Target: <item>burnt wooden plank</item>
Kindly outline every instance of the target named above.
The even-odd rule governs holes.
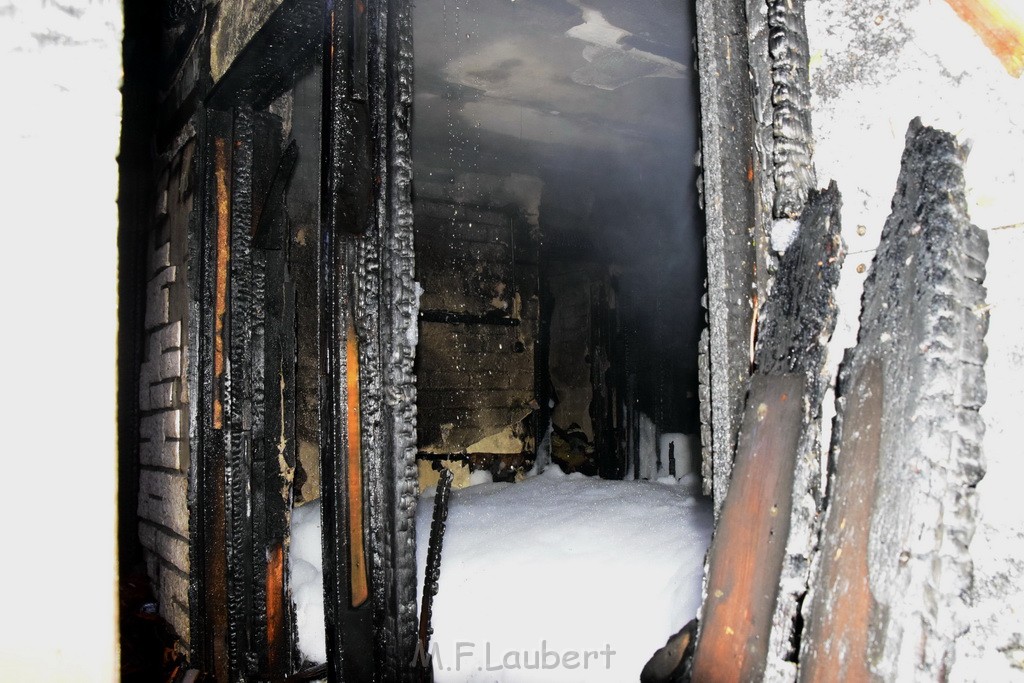
[[[192,318],[200,323],[189,328],[194,336],[189,348],[198,350],[199,362],[195,367],[199,390],[191,393],[199,399],[190,403],[196,415],[190,417],[190,423],[197,432],[189,438],[199,447],[190,447],[195,471],[195,505],[190,516],[190,568],[190,616],[193,652],[190,660],[215,676],[226,677],[229,667],[227,650],[228,616],[224,606],[227,602],[225,469],[227,448],[226,433],[222,431],[223,361],[223,318],[225,314],[230,225],[230,196],[228,191],[231,165],[231,118],[229,114],[206,111],[200,131],[204,141],[198,166],[209,170],[201,180],[204,198],[200,224],[190,231],[189,252],[200,259],[199,267],[190,271],[190,278],[199,277],[202,286],[192,289],[197,299],[191,302]]]
[[[801,436],[791,475],[795,493],[789,513],[791,517],[788,546],[783,562],[766,667],[768,676],[791,676],[797,654],[799,608],[806,591],[811,552],[814,546],[821,505],[821,408],[830,379],[826,366],[827,344],[835,328],[837,313],[835,294],[845,253],[840,224],[841,195],[833,182],[823,191],[811,190],[801,212],[797,237],[780,258],[773,288],[762,309],[756,351],[757,372],[769,374],[797,373],[805,378],[805,400],[800,429]]]
[[[346,619],[349,608],[349,538],[347,524],[349,497],[346,474],[348,439],[345,338],[352,292],[347,281],[352,269],[351,249],[344,237],[358,232],[353,215],[342,196],[353,189],[344,185],[353,168],[352,158],[356,132],[353,128],[354,109],[365,105],[353,103],[350,96],[351,74],[351,10],[343,5],[331,4],[326,9],[322,81],[321,188],[321,234],[319,302],[320,352],[320,473],[325,625],[328,679],[336,682],[353,678],[352,668],[359,654],[348,650],[352,635]]]
[[[718,680],[752,680],[779,675],[796,657],[792,643],[799,606],[806,588],[807,569],[820,499],[819,443],[821,404],[827,382],[824,374],[826,346],[835,326],[836,306],[834,297],[844,253],[839,217],[841,199],[835,184],[823,191],[812,191],[801,214],[798,237],[781,258],[772,293],[762,308],[755,355],[756,372],[752,380],[731,482],[712,549],[712,560],[694,671]],[[742,472],[748,477],[750,448],[759,448],[744,433],[768,428],[773,461],[760,490],[734,478]],[[783,393],[800,398],[781,414],[763,413],[773,421],[762,427],[756,421],[761,417],[750,410],[769,410],[772,400],[761,395],[783,382],[792,385]],[[755,550],[750,549],[748,533],[770,533],[771,539]],[[742,518],[751,527],[743,532],[734,531]],[[746,574],[730,566],[730,561],[747,565]],[[774,500],[771,506],[757,497],[768,495]],[[716,660],[731,652],[725,663]],[[771,524],[769,532],[758,525]]]
[[[832,468],[822,543],[803,610],[807,628],[800,642],[800,661],[809,663],[801,678],[808,681],[820,666],[846,666],[882,680],[943,680],[953,659],[955,634],[966,628],[964,601],[972,579],[969,545],[976,523],[976,485],[984,471],[980,446],[985,426],[978,412],[985,399],[983,339],[988,323],[983,282],[988,249],[985,234],[970,223],[966,208],[963,168],[966,152],[951,134],[923,126],[916,118],[909,126],[897,188],[864,291],[858,344],[844,358],[837,384],[837,413],[830,464]],[[878,362],[881,388],[869,387],[881,398],[878,456],[873,497],[864,484],[853,459],[874,455],[874,448],[864,454],[865,419],[875,414],[863,407],[866,378]],[[835,529],[851,522],[846,499],[857,497],[857,515],[870,511],[867,534],[867,564],[838,565]],[[854,616],[835,633],[827,615],[839,593],[831,587],[836,577],[859,581]],[[837,659],[834,651],[844,640],[852,648]]]
[[[800,679],[806,681],[842,680],[847,681],[871,681],[867,643],[869,622],[874,606],[868,579],[869,565],[868,550],[871,518],[876,491],[883,406],[883,387],[880,362],[872,361],[863,367],[853,383],[850,399],[845,408],[845,427],[841,447],[844,456],[836,465],[835,477],[836,487],[831,500],[828,522],[823,526],[814,610],[809,611],[803,635],[814,646],[805,650],[800,660]]]
[[[693,680],[721,682],[760,680],[764,673],[771,624],[789,529],[792,492],[792,473],[799,440],[804,396],[804,378],[798,375],[754,375],[747,399],[730,487],[720,515],[709,557],[707,590],[700,635],[693,663]]]
[[[298,76],[311,66],[318,57],[318,49],[322,44],[324,13],[322,0],[284,0],[236,57],[227,71],[216,83],[206,99],[209,107],[221,109],[244,105],[257,109],[264,108],[292,85]]]
[[[227,329],[229,365],[225,369],[228,400],[225,411],[230,446],[225,469],[225,499],[228,523],[227,554],[227,589],[229,670],[231,679],[244,678],[255,666],[250,659],[253,609],[251,549],[251,512],[249,494],[251,483],[253,398],[251,380],[246,370],[250,367],[253,348],[251,322],[253,310],[252,249],[252,165],[254,118],[251,110],[240,108],[234,111],[232,150],[229,304]]]
[[[339,522],[346,503],[342,477],[338,476],[342,466],[343,430],[345,406],[342,389],[343,368],[338,346],[342,333],[339,323],[341,311],[338,280],[341,268],[340,236],[336,227],[337,203],[327,199],[334,191],[335,185],[327,180],[331,173],[329,153],[333,140],[324,145],[321,163],[324,172],[322,202],[319,300],[320,362],[319,422],[321,502],[325,620],[328,678],[335,681],[343,680],[344,656],[339,620],[346,603],[342,592],[346,535],[344,527]],[[326,62],[324,72],[324,109],[336,106],[335,86],[329,73],[335,70],[334,62]],[[340,40],[332,34],[326,44],[330,46]]]
[[[757,272],[757,243],[751,229],[760,221],[754,187],[766,184],[768,170],[755,160],[756,115],[751,104],[751,71],[758,75],[767,68],[761,62],[753,68],[746,28],[759,22],[759,13],[748,15],[745,0],[700,0],[696,2],[698,59],[702,139],[701,149],[703,197],[707,228],[708,316],[707,372],[701,379],[713,408],[704,443],[705,492],[714,496],[716,515],[726,498],[750,365],[749,341],[755,315],[752,298],[757,278],[768,276]],[[749,308],[736,302],[750,302]]]
[[[277,493],[268,490],[267,482],[272,468],[276,468],[276,460],[267,450],[267,432],[273,432],[277,422],[268,418],[268,406],[271,412],[276,408],[276,391],[268,383],[267,357],[274,340],[268,337],[268,316],[269,299],[275,297],[270,289],[279,284],[268,271],[268,254],[251,239],[252,251],[251,261],[250,354],[243,371],[247,373],[251,396],[251,423],[252,445],[249,499],[249,508],[251,512],[250,568],[252,599],[251,628],[249,658],[257,672],[267,671],[267,606],[268,560],[271,556],[268,522],[268,499]],[[257,111],[253,117],[250,227],[250,235],[255,235],[268,202],[267,198],[273,183],[273,175],[280,154],[281,138],[281,125],[276,116]]]

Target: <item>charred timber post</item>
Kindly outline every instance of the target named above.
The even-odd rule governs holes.
[[[708,582],[701,636],[693,667],[693,679],[705,683],[722,683],[760,680],[763,676],[779,578],[789,530],[794,461],[800,436],[804,383],[800,375],[757,376],[752,379],[742,424],[732,480],[720,518],[710,556]]]
[[[326,3],[324,21],[322,171],[322,199],[319,300],[320,316],[320,441],[322,544],[326,650],[328,680],[344,681],[343,618],[349,604],[344,577],[347,569],[348,541],[344,516],[348,501],[348,490],[344,473],[347,436],[344,350],[339,343],[345,332],[342,316],[344,311],[340,295],[342,278],[342,235],[345,231],[340,197],[343,190],[342,155],[353,140],[349,114],[351,13],[345,12],[346,4],[330,0]]]
[[[985,427],[979,412],[985,401],[984,338],[988,323],[983,283],[988,249],[986,233],[971,224],[967,212],[963,166],[967,151],[948,133],[923,126],[917,118],[909,125],[897,188],[865,286],[857,345],[846,352],[837,381],[837,416],[833,432],[828,500],[822,537],[803,610],[805,625],[800,641],[800,680],[821,680],[819,673],[827,669],[830,678],[853,680],[946,680],[954,657],[957,634],[967,630],[968,598],[973,577],[969,545],[976,526],[976,485],[984,472],[981,445]]]
[[[225,415],[228,434],[228,450],[225,469],[225,499],[229,532],[226,544],[229,672],[231,680],[242,680],[256,665],[250,658],[253,626],[253,568],[251,563],[252,519],[250,500],[253,448],[253,380],[246,371],[253,354],[252,183],[254,116],[250,108],[240,107],[234,110],[230,216],[230,258],[228,264],[227,354]]]
[[[752,70],[745,27],[748,21],[745,0],[696,0],[699,83],[701,100],[701,148],[703,193],[707,223],[708,313],[709,325],[701,365],[703,471],[705,492],[714,496],[716,515],[726,497],[751,361],[747,351],[752,309],[735,302],[749,302],[755,281],[756,255],[750,227],[756,224],[754,181],[767,172],[756,163],[751,150],[755,139],[754,113],[750,103]],[[709,415],[703,406],[715,406]]]
[[[822,681],[832,679],[848,681],[871,681],[868,659],[868,624],[874,607],[868,577],[868,544],[874,500],[876,496],[876,475],[878,466],[883,405],[883,389],[880,363],[874,360],[864,367],[854,383],[851,403],[846,407],[841,449],[844,456],[837,466],[836,478],[842,485],[832,496],[828,521],[822,531],[820,551],[821,567],[816,583],[818,608],[808,614],[805,630],[808,641],[817,644],[802,655],[800,665],[800,681]]]
[[[844,255],[839,222],[840,196],[834,182],[826,191],[812,191],[801,215],[799,236],[781,258],[773,291],[763,307],[756,350],[756,373],[751,380],[733,470],[710,555],[708,585],[694,663],[695,681],[755,680],[778,670],[779,662],[791,656],[789,644],[802,591],[780,590],[780,585],[805,584],[808,551],[818,508],[820,407],[827,382],[824,372],[825,346],[835,327],[836,306],[834,296]]]

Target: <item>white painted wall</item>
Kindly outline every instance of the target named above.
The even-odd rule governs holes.
[[[116,159],[120,126],[122,5],[115,0],[0,0],[0,223],[3,233],[3,262],[0,266],[0,356],[3,366],[3,398],[0,409],[5,439],[0,454],[3,470],[3,492],[0,496],[3,548],[0,564],[0,678],[10,681],[116,681],[116,484],[115,395],[117,179]]]
[[[987,429],[984,447],[989,472],[979,486],[980,522],[971,550],[976,573],[970,631],[957,642],[957,659],[951,678],[958,681],[1024,681],[1024,504],[1020,491],[1024,477],[1024,441],[1020,434],[1024,401],[1024,300],[1019,279],[1024,272],[1024,81],[1011,77],[968,25],[943,0],[865,0],[857,3],[807,0],[816,166],[820,186],[835,178],[843,195],[843,234],[849,249],[839,289],[840,318],[830,350],[833,369],[841,359],[844,348],[855,344],[862,288],[894,192],[908,123],[915,116],[973,143],[965,171],[971,221],[989,233],[991,251],[986,282],[991,313],[987,361],[988,400],[983,412]],[[826,427],[830,426],[832,399],[826,398]],[[1018,7],[1014,0],[1000,0],[1003,8]]]

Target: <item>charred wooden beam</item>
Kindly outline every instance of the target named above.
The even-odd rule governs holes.
[[[923,126],[916,118],[909,126],[897,188],[864,291],[858,344],[844,358],[838,381],[838,414],[834,431],[828,500],[821,545],[803,612],[806,627],[800,643],[801,680],[812,680],[826,666],[831,678],[843,671],[885,680],[942,680],[949,674],[956,634],[964,630],[965,600],[972,578],[969,544],[975,528],[976,500],[974,488],[983,473],[981,442],[985,425],[978,412],[985,400],[983,339],[988,322],[983,283],[988,249],[986,234],[971,224],[966,209],[963,168],[966,152],[950,134]],[[846,616],[830,614],[839,608],[850,610]]]
[[[318,47],[322,44],[324,7],[323,0],[284,0],[236,57],[227,71],[216,83],[207,98],[207,106],[221,110],[241,105],[262,109],[289,88],[301,73],[311,67],[318,58]]]
[[[295,457],[294,434],[294,292],[288,278],[285,203],[286,188],[296,157],[295,144],[281,153],[282,135],[281,122],[271,114],[259,113],[254,158],[254,252],[253,256],[254,306],[253,324],[254,350],[252,365],[254,404],[254,456],[252,466],[252,493],[253,537],[252,552],[254,604],[252,649],[261,677],[280,679],[289,673],[293,637],[284,553],[287,541],[292,500],[292,482]]]
[[[224,372],[224,319],[227,299],[230,222],[231,115],[207,110],[199,128],[204,141],[198,166],[209,170],[202,179],[204,201],[198,221],[190,227],[189,252],[195,260],[189,275],[195,297],[191,303],[192,319],[200,323],[192,327],[190,349],[198,353],[197,363],[190,362],[190,391],[196,398],[192,403],[190,448],[193,458],[190,481],[194,483],[194,502],[190,510],[190,615],[192,643],[191,663],[216,676],[225,677],[228,672],[227,636],[228,632],[226,547],[228,535],[225,496],[226,435],[223,430]]]
[[[704,406],[715,406],[702,430],[705,492],[714,496],[716,513],[720,510],[728,487],[750,365],[748,341],[755,314],[752,303],[756,274],[757,251],[751,231],[757,220],[755,181],[762,185],[767,171],[755,159],[755,122],[751,102],[751,65],[746,30],[748,19],[745,0],[697,0],[697,37],[702,137],[701,153],[704,207],[707,225],[708,301],[709,334],[702,350],[709,362],[701,363]],[[751,302],[750,308],[736,302]]]
[[[811,190],[800,217],[798,235],[780,259],[773,289],[763,308],[756,351],[757,372],[762,373],[797,373],[804,377],[805,387],[800,429],[801,436],[791,472],[794,494],[788,513],[791,517],[788,546],[781,570],[766,667],[769,677],[791,676],[796,658],[799,635],[799,609],[806,591],[810,558],[819,519],[822,475],[820,438],[822,407],[829,381],[826,365],[827,345],[835,327],[838,312],[835,297],[845,253],[840,224],[841,197],[833,182],[825,191]]]
[[[879,451],[883,411],[883,386],[880,362],[872,361],[862,369],[852,385],[844,416],[845,427],[840,446],[843,457],[836,465],[835,477],[838,485],[830,501],[828,520],[822,530],[820,549],[820,568],[816,580],[814,608],[809,610],[803,636],[814,646],[806,649],[800,660],[800,678],[804,681],[871,681],[868,653],[869,622],[874,606],[868,579],[869,567],[869,537],[880,455]]]
[[[230,236],[227,342],[228,364],[224,371],[228,399],[224,408],[225,426],[229,443],[225,472],[225,498],[229,534],[226,540],[229,677],[233,680],[244,678],[255,666],[250,659],[252,627],[253,599],[250,495],[253,451],[253,408],[252,377],[248,372],[253,354],[252,318],[253,314],[252,227],[252,179],[254,116],[251,110],[240,108],[234,111],[231,175]]]
[[[369,139],[367,102],[353,98],[353,50],[355,14],[350,4],[327,2],[324,23],[321,165],[321,240],[320,323],[321,335],[320,450],[325,612],[328,675],[331,681],[372,677],[373,655],[360,645],[369,639],[365,615],[353,609],[365,601],[365,571],[365,556],[352,544],[363,539],[363,493],[361,443],[358,331],[355,324],[355,279],[359,260],[354,236],[366,233],[366,207],[361,200],[369,179],[355,177],[360,173],[367,175],[365,152]],[[357,568],[352,563],[358,556],[363,566]]]

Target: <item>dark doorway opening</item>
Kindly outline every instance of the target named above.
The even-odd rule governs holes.
[[[549,457],[566,470],[612,478],[647,478],[698,470],[697,346],[703,319],[700,300],[704,289],[703,219],[697,194],[698,100],[693,60],[694,8],[661,2],[471,2],[417,4],[414,10],[416,80],[413,128],[414,202],[418,282],[422,288],[417,369],[420,484],[429,485],[440,462],[458,463],[508,481]]]

